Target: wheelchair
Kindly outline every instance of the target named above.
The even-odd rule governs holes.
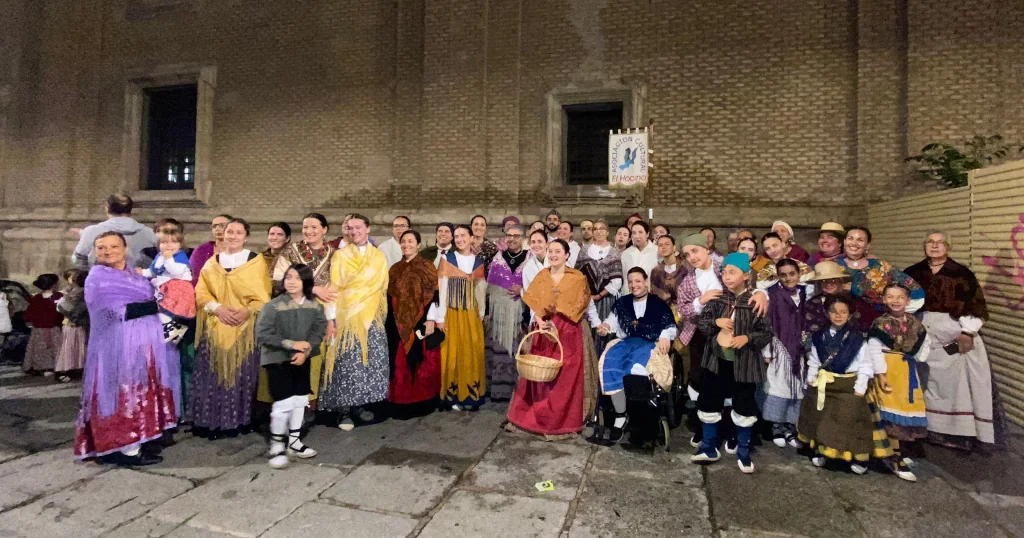
[[[639,448],[661,449],[667,452],[671,450],[671,431],[681,424],[686,415],[685,405],[687,397],[684,368],[681,355],[674,350],[669,353],[672,360],[672,378],[668,391],[657,383],[652,376],[638,375],[626,375],[622,380],[627,403],[626,414],[628,418],[624,436],[628,435],[629,445]],[[598,422],[600,429],[613,422],[615,414],[610,399],[606,396],[602,396],[599,403]]]

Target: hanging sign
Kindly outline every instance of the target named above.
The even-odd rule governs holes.
[[[647,128],[623,132],[609,132],[608,156],[609,160],[609,188],[624,188],[643,187],[647,185],[649,169],[648,156],[648,137]]]

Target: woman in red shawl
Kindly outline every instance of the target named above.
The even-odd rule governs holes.
[[[569,251],[568,245],[563,240],[554,240],[549,244],[547,254],[551,266],[539,272],[523,297],[524,303],[532,310],[535,328],[556,333],[563,350],[563,364],[556,378],[549,382],[535,382],[520,378],[507,413],[510,426],[547,437],[568,437],[581,431],[584,419],[594,411],[584,409],[585,378],[584,339],[592,337],[585,333],[581,325],[584,315],[589,312],[596,316],[596,310],[589,308],[592,302],[586,277],[579,271],[566,267]],[[560,356],[558,343],[544,333],[532,336],[530,354],[556,358]]]
[[[421,239],[419,232],[409,230],[400,236],[402,259],[390,268],[388,290],[390,314],[385,325],[391,359],[391,374],[388,401],[396,405],[396,413],[400,416],[414,416],[428,413],[437,407],[440,390],[440,344],[445,335],[435,327],[438,304],[438,278],[436,269],[431,261],[418,256]]]

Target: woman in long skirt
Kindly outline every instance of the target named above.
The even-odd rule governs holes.
[[[524,297],[524,302],[532,311],[534,328],[545,331],[534,335],[530,347],[530,354],[562,359],[562,366],[556,378],[549,382],[536,382],[520,378],[507,415],[511,429],[517,429],[551,438],[569,437],[582,431],[584,417],[588,416],[584,409],[584,380],[585,376],[584,339],[591,337],[584,330],[582,322],[589,310],[592,318],[596,318],[586,277],[579,271],[566,267],[569,251],[568,244],[562,240],[554,240],[549,244],[547,255],[552,266],[539,272]]]

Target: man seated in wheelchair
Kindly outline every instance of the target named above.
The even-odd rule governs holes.
[[[635,398],[651,398],[655,391],[650,383],[651,374],[657,379],[659,385],[667,389],[671,385],[672,367],[668,354],[677,333],[676,323],[669,305],[659,298],[649,293],[649,279],[645,270],[635,266],[627,272],[627,283],[631,294],[620,298],[616,301],[609,315],[598,327],[598,334],[602,336],[613,333],[619,338],[608,344],[600,360],[599,370],[602,393],[610,398],[614,413],[607,441],[614,443],[621,438],[627,423],[627,397],[624,380],[629,375],[643,376],[627,385],[641,389],[645,386],[651,394],[630,394]],[[604,442],[602,429],[598,429],[593,441]]]

